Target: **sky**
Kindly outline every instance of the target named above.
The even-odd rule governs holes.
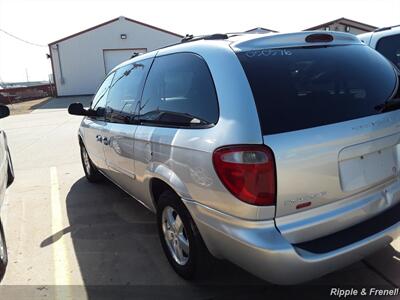
[[[339,18],[344,17],[379,27],[400,24],[400,0],[210,0],[178,0],[172,1],[144,0],[0,0],[0,81],[6,82],[48,80],[51,69],[50,60],[45,57],[49,53],[47,45],[51,42],[120,16],[124,16],[180,34],[200,34],[244,31],[256,27],[263,27],[283,32],[291,32],[301,30]],[[1,29],[29,42],[43,46],[36,46],[22,42],[5,34]]]

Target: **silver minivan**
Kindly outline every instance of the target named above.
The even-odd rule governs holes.
[[[135,57],[112,70],[101,85],[88,110],[77,102],[69,107],[70,114],[85,116],[78,132],[84,170],[89,181],[94,182],[107,177],[157,215],[160,240],[166,256],[177,273],[187,279],[203,273],[209,261],[208,255],[227,260],[272,283],[293,284],[312,279],[350,264],[389,244],[400,235],[400,126],[399,73],[385,58],[350,34],[335,32],[299,32],[301,33],[257,35],[252,34],[212,35],[198,38],[188,37],[178,44]]]

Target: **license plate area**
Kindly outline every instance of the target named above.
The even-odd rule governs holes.
[[[384,181],[396,176],[398,171],[397,146],[392,146],[387,148],[378,150],[370,153],[358,153],[358,155],[354,157],[339,161],[339,168],[341,187],[344,192],[349,192],[365,188]]]

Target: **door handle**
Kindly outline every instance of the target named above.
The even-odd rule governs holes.
[[[96,139],[98,142],[102,142],[103,138],[101,135],[96,135]]]
[[[104,145],[109,145],[109,139],[107,137],[103,137],[102,140]]]

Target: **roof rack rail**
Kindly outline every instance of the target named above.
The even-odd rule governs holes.
[[[130,57],[131,59],[138,56],[142,54],[143,53],[137,52],[133,52],[132,56]]]
[[[395,27],[399,27],[400,25],[393,25],[395,26],[391,26],[379,28],[373,31],[375,32],[379,32],[387,30],[389,30]]]
[[[184,38],[181,41],[182,43],[195,41],[202,40],[221,40],[228,39],[228,35],[226,34],[222,34],[216,33],[218,34],[205,35],[199,36],[195,36],[188,34],[186,34]]]

